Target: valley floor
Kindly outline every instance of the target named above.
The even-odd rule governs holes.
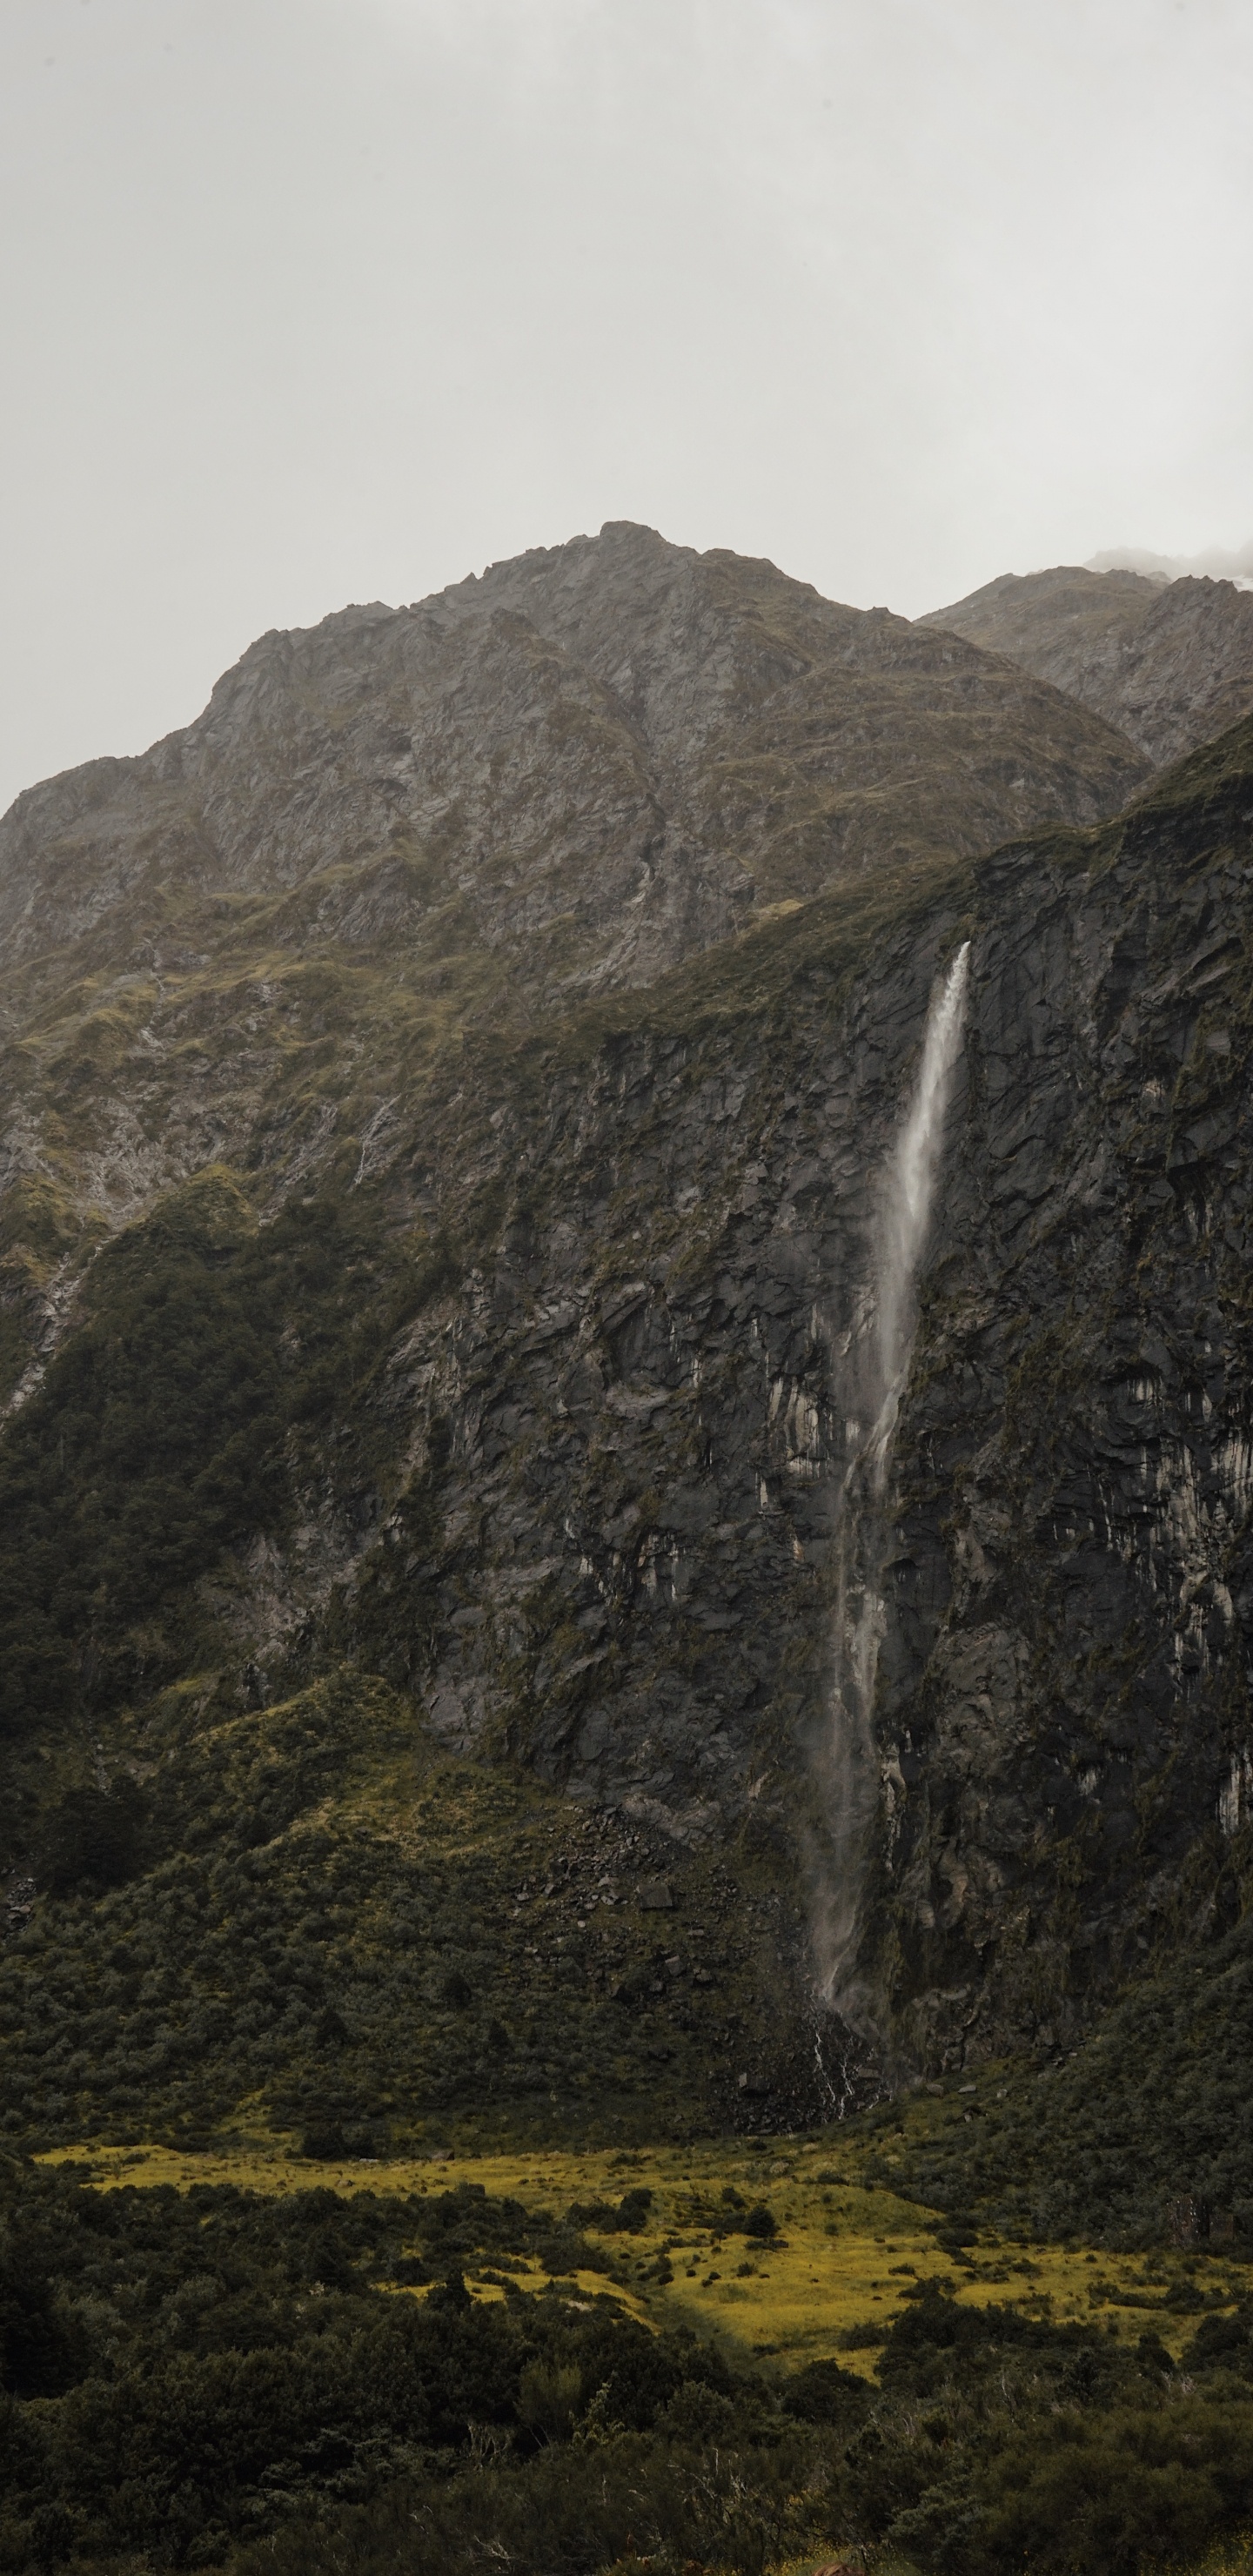
[[[629,2237],[584,2218],[580,2232],[613,2261],[612,2276],[579,2267],[555,2275],[526,2241],[497,2243],[463,2270],[473,2300],[502,2302],[501,2256],[511,2259],[510,2284],[524,2294],[565,2288],[573,2299],[607,2296],[656,2329],[688,2327],[742,2363],[765,2360],[789,2369],[829,2356],[869,2378],[894,2320],[928,2282],[965,2307],[1011,2309],[1038,2321],[1098,2323],[1109,2337],[1135,2344],[1150,2326],[1175,2362],[1196,2330],[1198,2315],[1233,2313],[1248,2294],[1247,2263],[1214,2252],[1174,2249],[1142,2255],[1020,2241],[982,2226],[958,2247],[947,2221],[867,2179],[869,2154],[855,2127],[799,2139],[702,2141],[688,2146],[576,2152],[433,2154],[416,2161],[312,2160],[266,2139],[226,2152],[188,2154],[160,2145],[56,2149],[38,2162],[72,2170],[95,2187],[224,2187],[277,2197],[323,2188],[348,2199],[363,2192],[408,2204],[468,2187],[519,2204],[536,2228],[572,2206],[607,2207],[629,2190],[647,2190],[650,2205]],[[766,2206],[779,2232],[764,2240],[743,2234],[745,2211]],[[911,2125],[925,2138],[931,2111],[918,2106]],[[396,2294],[425,2300],[432,2285],[414,2283]],[[418,2243],[422,2219],[413,2214],[408,2231]]]

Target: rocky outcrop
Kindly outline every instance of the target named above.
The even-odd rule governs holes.
[[[1005,576],[919,623],[961,635],[1049,681],[1125,731],[1155,765],[1169,763],[1220,732],[1253,707],[1253,593],[1230,581],[1188,577],[1164,583],[1132,571],[1061,567],[1027,576]]]

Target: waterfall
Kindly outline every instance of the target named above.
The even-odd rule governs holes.
[[[875,1248],[876,1332],[862,1383],[860,1412],[871,1416],[872,1428],[846,1472],[837,1521],[833,1679],[823,1768],[826,1799],[825,1849],[815,1921],[815,1947],[822,1994],[855,2029],[867,2021],[866,2005],[850,1976],[860,1922],[871,1834],[878,1805],[879,1774],[872,1720],[879,1652],[887,1619],[881,1581],[889,1535],[885,1512],[899,1404],[908,1369],[915,1321],[915,1281],[925,1243],[942,1151],[945,1119],[962,1032],[968,971],[969,942],[962,945],[931,1001],[917,1083],[884,1173]]]
[[[917,1086],[888,1170],[878,1269],[878,1303],[881,1382],[890,1392],[900,1384],[913,1328],[912,1293],[917,1264],[924,1245],[943,1140],[943,1127],[964,1018],[969,942],[962,944],[929,1010]]]

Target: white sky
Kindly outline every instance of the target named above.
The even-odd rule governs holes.
[[[0,7],[0,585],[0,807],[22,784],[102,750],[133,751],[198,711],[216,675],[265,627],[308,623],[349,599],[409,600],[493,559],[630,516],[679,541],[762,553],[836,597],[918,614],[993,577],[1131,542],[1183,554],[1253,536],[1253,7],[1250,0],[2,0]]]

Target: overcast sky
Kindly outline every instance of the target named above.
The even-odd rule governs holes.
[[[217,673],[266,627],[308,623],[350,599],[410,600],[492,560],[631,516],[682,542],[761,553],[835,597],[916,615],[990,579],[1129,542],[1183,554],[1253,536],[1253,7],[1248,0],[4,0],[0,12],[0,199],[3,205],[3,670],[0,674],[0,806],[24,783],[104,750],[134,751],[199,710]]]

